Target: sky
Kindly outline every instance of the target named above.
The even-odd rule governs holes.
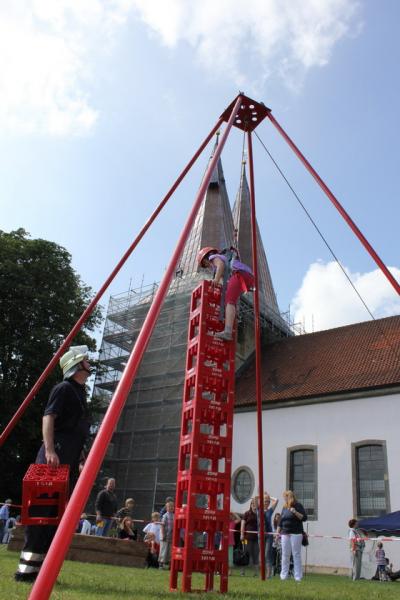
[[[399,35],[400,3],[394,0],[218,0],[4,0],[0,5],[0,229],[6,232],[22,227],[34,236],[58,242],[71,253],[74,268],[96,292],[221,114],[240,91],[266,104],[340,201],[399,282],[400,276],[397,236],[399,217]],[[258,140],[254,139],[257,216],[279,304],[309,332],[371,319]],[[256,131],[307,208],[375,317],[400,314],[400,299],[349,228],[270,123],[264,121]],[[161,279],[191,207],[211,151],[211,144],[178,190],[105,295],[102,304],[106,307],[109,296]],[[234,128],[221,157],[230,198],[233,204],[240,180],[242,132]]]

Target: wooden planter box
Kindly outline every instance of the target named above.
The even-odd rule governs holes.
[[[126,541],[115,538],[99,537],[90,535],[74,534],[71,545],[65,559],[90,563],[110,564],[119,566],[144,567],[147,553],[147,547],[144,542]],[[20,526],[13,530],[12,535],[6,550],[21,552],[24,542],[24,527]]]

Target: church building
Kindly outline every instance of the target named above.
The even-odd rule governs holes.
[[[400,483],[395,462],[400,453],[400,443],[396,425],[400,398],[400,369],[399,365],[400,317],[391,317],[310,334],[296,335],[279,309],[260,233],[257,226],[259,284],[262,337],[262,377],[264,468],[265,489],[280,499],[277,511],[282,507],[282,491],[292,488],[307,510],[310,541],[306,563],[316,570],[345,572],[349,565],[348,542],[331,536],[347,536],[349,518],[373,516],[400,509]],[[161,508],[167,496],[174,497],[175,491],[190,293],[204,275],[198,271],[196,258],[199,248],[236,246],[244,263],[252,265],[249,188],[243,163],[240,185],[233,208],[230,207],[222,166],[219,160],[184,250],[172,284],[115,432],[100,474],[115,477],[120,505],[129,497],[135,498],[137,518],[148,519],[152,510]],[[251,294],[244,294],[238,312],[236,361],[237,373],[234,425],[231,509],[242,514],[248,509],[251,498],[258,493],[254,347],[254,320]],[[156,288],[156,284],[110,298],[100,355],[101,369],[96,377],[95,394],[108,402],[118,382],[149,308]],[[400,559],[400,545],[393,542],[387,552],[397,566]]]
[[[398,351],[400,339],[400,316],[386,318],[288,338],[264,345],[262,351],[262,390],[263,408],[264,478],[265,489],[280,500],[276,512],[282,508],[282,490],[292,489],[305,507],[308,515],[307,531],[311,535],[307,555],[308,565],[317,571],[345,573],[350,563],[349,546],[346,540],[334,539],[330,536],[348,537],[348,519],[377,516],[400,509],[400,481],[397,464],[400,451],[400,441],[397,425],[400,403],[400,365]],[[258,480],[255,399],[255,361],[250,359],[241,371],[236,388],[236,409],[234,421],[232,494],[232,509],[241,512],[248,507],[251,497],[257,493]],[[396,565],[400,563],[400,543],[385,543],[386,554]],[[366,560],[375,572],[375,558],[365,556]],[[365,550],[371,550],[373,545],[368,543]],[[326,536],[313,538],[312,534]]]

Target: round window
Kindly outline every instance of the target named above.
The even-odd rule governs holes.
[[[232,477],[232,483],[231,490],[233,498],[239,503],[242,504],[246,502],[252,498],[255,482],[253,473],[250,468],[244,466],[240,466],[234,473]]]

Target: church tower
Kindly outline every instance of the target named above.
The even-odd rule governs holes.
[[[204,201],[201,205],[194,224],[189,236],[182,254],[177,272],[184,278],[191,278],[196,277],[199,271],[197,263],[197,254],[202,247],[213,246],[219,249],[232,245],[234,241],[234,225],[221,160],[220,158],[213,172]],[[204,271],[201,277],[204,278]]]
[[[176,273],[130,392],[101,470],[101,477],[115,477],[117,494],[121,503],[131,496],[136,502],[135,517],[147,519],[153,508],[160,508],[168,495],[174,497],[175,491],[181,411],[186,352],[190,294],[198,281],[204,277],[204,272],[198,272],[197,253],[203,246],[227,247],[235,244],[235,226],[242,259],[251,265],[251,257],[248,253],[249,219],[249,203],[248,188],[243,169],[241,186],[232,216],[221,160],[219,160],[177,267]],[[100,354],[102,368],[96,378],[94,393],[108,403],[111,398],[148,311],[156,285],[113,297],[110,300]],[[244,363],[254,350],[254,330],[251,293],[240,301],[238,325],[237,367]],[[262,310],[266,311],[270,301],[274,315],[277,307],[264,250],[259,235],[259,261],[262,278],[260,299]],[[267,321],[263,318],[262,325],[266,326]],[[280,335],[288,335],[284,330]]]

